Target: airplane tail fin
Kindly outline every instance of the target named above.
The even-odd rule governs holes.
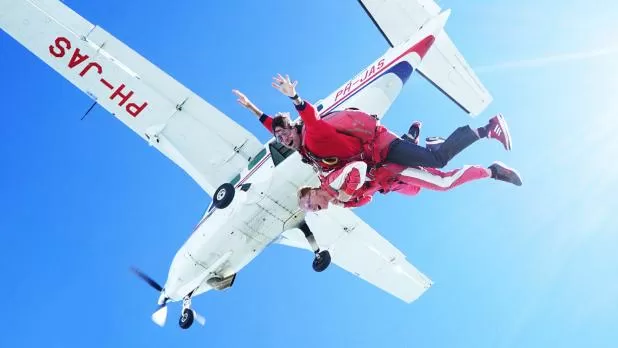
[[[414,52],[418,54],[421,60],[424,58],[431,49],[436,40],[441,34],[450,14],[450,10],[446,10],[430,19],[418,29],[418,31],[409,37],[406,42],[401,44],[402,47],[407,47],[412,44],[414,44]]]
[[[421,39],[430,34],[435,35],[435,40],[427,51],[417,71],[419,73],[467,113],[473,116],[480,114],[492,102],[492,97],[462,55],[443,28],[450,14],[450,10],[442,11],[439,5],[433,1],[411,1],[357,0],[391,47],[396,47],[412,39]],[[419,33],[426,35],[419,38]]]
[[[430,19],[423,25],[419,29],[420,32],[425,32],[429,34],[433,34],[436,37],[441,34],[451,13],[451,9],[446,9],[448,10],[443,11],[437,15]]]
[[[434,86],[470,115],[475,116],[482,112],[492,101],[492,97],[480,81],[443,28],[450,14],[450,8],[431,19],[418,30],[432,32],[435,40],[424,57],[417,71]]]

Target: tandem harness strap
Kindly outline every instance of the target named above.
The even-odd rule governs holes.
[[[328,169],[332,170],[334,168],[324,168],[324,166],[332,167],[340,164],[345,165],[351,162],[356,161],[365,161],[365,150],[368,146],[371,147],[372,143],[366,143],[361,141],[363,149],[360,153],[351,157],[345,159],[341,159],[337,157],[327,157],[325,158],[317,156],[310,151],[303,145],[301,145],[303,150],[304,156],[307,160],[307,163],[317,166],[319,170]],[[322,120],[333,113],[341,112],[337,110],[333,110],[321,116]],[[379,121],[378,115],[374,114],[367,114],[369,115]],[[359,110],[358,108],[350,107],[344,110]],[[337,130],[337,132],[350,136],[352,135]]]
[[[309,149],[303,148],[305,155],[309,160],[322,168],[324,164],[325,165],[331,167],[340,164],[344,165],[351,162],[356,161],[362,161],[364,158],[364,151],[354,156],[345,159],[341,159],[338,157],[328,157],[324,158],[317,156],[308,150]]]

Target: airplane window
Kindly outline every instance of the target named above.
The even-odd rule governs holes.
[[[266,149],[264,148],[249,162],[248,167],[249,170],[253,168],[266,154]]]
[[[285,147],[277,141],[274,141],[269,144],[269,148],[271,153],[271,157],[275,166],[279,165],[282,162],[288,157],[297,151]]]
[[[319,113],[323,108],[323,99],[321,99],[312,104],[316,106],[316,109]]]
[[[233,177],[235,178],[230,182],[232,185],[236,185],[236,183],[238,183],[240,179],[240,173],[235,176],[237,177]]]

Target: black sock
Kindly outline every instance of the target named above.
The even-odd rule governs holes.
[[[488,129],[489,125],[486,126],[477,128],[477,133],[478,131],[479,138],[486,138],[488,134],[489,130]]]
[[[490,178],[494,178],[495,180],[496,176],[496,170],[494,166],[493,165],[489,167],[490,171],[491,171],[491,175]]]

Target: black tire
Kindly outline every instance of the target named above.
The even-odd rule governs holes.
[[[331,258],[330,254],[327,250],[323,250],[318,253],[314,259],[312,264],[313,270],[317,272],[321,272],[328,268],[331,262]]]
[[[182,314],[179,320],[179,325],[182,329],[186,329],[190,328],[194,321],[194,314],[193,310],[187,308],[183,310]]]
[[[225,183],[218,188],[215,192],[213,196],[213,205],[218,209],[223,209],[227,207],[232,202],[235,195],[235,189],[233,185],[229,183]]]

